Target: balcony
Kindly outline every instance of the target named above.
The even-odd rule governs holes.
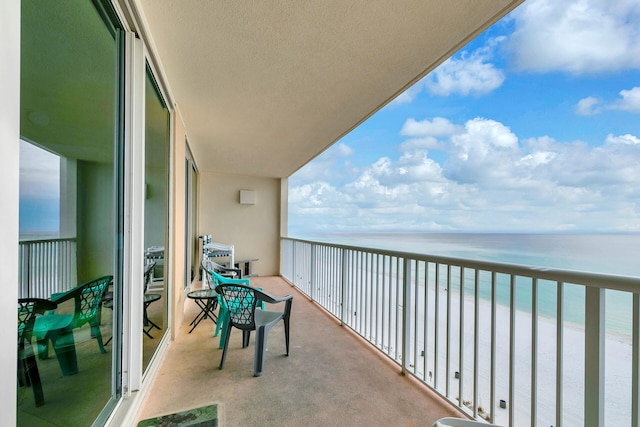
[[[275,295],[294,294],[291,357],[285,358],[282,325],[270,332],[265,374],[260,378],[253,378],[253,348],[241,349],[241,334],[234,330],[224,371],[218,369],[221,354],[211,321],[206,320],[189,335],[187,325],[199,310],[189,299],[185,307],[185,322],[164,357],[139,414],[140,420],[218,402],[222,425],[298,425],[302,424],[359,425],[429,425],[440,417],[463,414],[507,426],[535,425],[638,425],[640,314],[640,278],[603,275],[376,250],[283,238],[281,277],[255,277],[251,283]],[[629,311],[622,326],[610,323],[610,315]],[[40,411],[54,407],[46,404]]]
[[[142,420],[218,402],[222,426],[276,425],[280,426],[333,425],[430,426],[437,418],[455,415],[457,410],[410,376],[402,376],[397,366],[325,311],[279,277],[257,277],[251,279],[252,285],[261,287],[275,295],[294,295],[289,357],[284,357],[284,337],[282,322],[270,331],[264,374],[259,378],[253,378],[253,335],[249,348],[241,349],[241,332],[233,330],[224,370],[218,370],[221,355],[218,338],[213,338],[214,325],[206,319],[190,334],[188,324],[197,312],[197,307],[190,300],[185,311],[185,323],[166,353],[138,417]]]

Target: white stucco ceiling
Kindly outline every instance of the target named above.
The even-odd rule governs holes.
[[[265,1],[181,0],[140,0],[138,6],[153,39],[155,53],[164,72],[173,98],[186,126],[190,145],[200,169],[214,171],[271,177],[288,177],[412,84],[425,75],[476,35],[517,6],[523,0],[338,0],[328,1],[278,0]]]

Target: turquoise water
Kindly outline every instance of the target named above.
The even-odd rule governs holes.
[[[295,237],[323,242],[442,256],[589,272],[640,277],[640,234],[509,234],[463,233],[337,233],[333,234],[311,234]],[[606,322],[608,331],[628,335],[631,330],[632,308],[630,294],[616,291],[606,291]],[[564,315],[566,320],[578,325],[584,325],[584,287],[565,284],[564,302]],[[539,315],[556,318],[556,284],[540,281],[538,295]],[[518,278],[516,284],[516,308],[526,311],[531,311],[530,279]],[[499,275],[497,291],[498,304],[508,305],[510,298],[509,277]],[[480,294],[484,299],[490,299],[490,286],[481,279]],[[468,290],[465,285],[465,292],[473,292],[473,284]]]
[[[366,247],[472,259],[583,271],[640,277],[640,234],[515,234],[483,233],[332,233],[291,236],[324,242],[362,246]]]

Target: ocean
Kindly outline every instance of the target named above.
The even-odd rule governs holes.
[[[457,233],[381,232],[379,233],[304,233],[294,237],[329,243],[333,243],[407,252],[498,262],[620,275],[640,277],[640,234],[529,234],[499,233]]]
[[[588,272],[627,276],[640,277],[640,234],[536,234],[494,233],[459,233],[374,232],[368,233],[308,233],[294,237],[321,242],[450,257]],[[632,303],[629,293],[606,291],[606,324],[608,332],[631,337]],[[565,320],[581,327],[584,323],[584,288],[567,284],[565,288]],[[541,286],[539,290],[539,309],[542,316],[555,318],[555,287]],[[525,311],[531,307],[531,297],[525,292],[519,292],[517,307]],[[498,292],[498,303],[508,305],[508,292]],[[480,297],[489,298],[486,293]]]

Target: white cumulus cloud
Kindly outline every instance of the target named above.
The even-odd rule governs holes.
[[[640,139],[633,135],[627,134],[619,136],[615,136],[611,134],[609,134],[606,139],[606,144],[617,144],[636,145],[640,146]]]
[[[640,87],[635,87],[629,90],[624,90],[620,91],[621,98],[612,104],[611,108],[630,112],[635,113],[640,113]]]
[[[478,49],[470,54],[463,51],[459,57],[454,57],[447,60],[426,77],[424,81],[427,88],[432,94],[446,96],[454,94],[467,95],[480,95],[488,93],[501,86],[505,78],[505,73],[490,62],[494,50],[505,38],[499,37],[489,42],[485,47]]]
[[[578,115],[587,116],[596,114],[600,112],[599,104],[602,102],[597,98],[592,96],[581,99],[576,105],[575,110]]]
[[[339,184],[324,179],[290,189],[290,224],[300,229],[324,230],[397,230],[558,231],[567,230],[640,231],[640,144],[640,137],[629,134],[617,135],[611,134],[599,145],[591,146],[579,141],[563,142],[547,136],[522,140],[502,122],[484,118],[475,118],[463,124],[450,123],[456,131],[440,139],[446,149],[447,158],[436,162],[420,146],[412,150],[408,144],[397,157],[383,156],[372,162],[349,180]],[[414,123],[435,123],[435,118]]]
[[[440,117],[436,117],[432,120],[424,119],[426,120],[418,121],[410,117],[404,124],[400,132],[401,135],[408,136],[428,136],[437,137],[450,135],[458,131],[459,127],[448,120],[448,119]]]
[[[595,73],[640,68],[640,2],[633,0],[579,0],[575,1],[541,0],[528,0],[511,14],[515,20],[515,30],[506,45],[516,69],[538,72],[562,71],[574,74]]]
[[[324,181],[330,179],[334,179],[343,175],[347,174],[354,169],[349,159],[354,155],[354,149],[343,143],[337,143],[329,148],[294,174],[293,178],[297,186],[306,183],[315,182],[320,179]]]
[[[575,109],[577,114],[586,116],[598,114],[605,110],[619,110],[634,113],[640,113],[640,87],[633,87],[632,89],[626,90],[621,90],[619,93],[620,97],[613,101],[606,103],[599,99],[591,96],[581,99],[576,105]]]

